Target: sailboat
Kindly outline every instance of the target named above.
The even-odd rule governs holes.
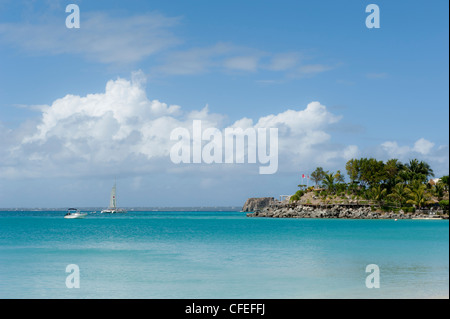
[[[110,203],[108,209],[102,210],[101,213],[112,213],[110,214],[117,213],[127,213],[127,211],[126,210],[121,208],[117,208],[116,186],[116,183],[115,183],[111,191],[110,199]]]

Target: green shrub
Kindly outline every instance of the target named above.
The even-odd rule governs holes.
[[[449,210],[449,200],[441,200],[439,203],[439,205],[442,209],[447,210]]]
[[[303,190],[298,190],[294,195],[299,198],[301,198],[305,193],[305,191]]]
[[[415,208],[413,207],[402,207],[401,209],[406,213],[411,213],[415,212]]]
[[[397,213],[399,209],[388,205],[384,205],[381,207],[382,211],[387,212],[389,212],[397,210]]]

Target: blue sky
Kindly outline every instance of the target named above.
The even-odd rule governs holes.
[[[319,165],[330,171],[344,170],[345,162],[352,157],[400,158],[403,162],[416,157],[430,163],[438,177],[448,173],[449,96],[448,91],[448,1],[402,1],[143,1],[0,1],[0,207],[107,206],[109,190],[116,176],[120,202],[123,206],[201,206],[242,205],[247,197],[274,196],[293,193],[302,173],[310,173]],[[195,115],[220,129],[234,125],[243,119],[250,119],[254,125],[268,116],[273,116],[275,125],[281,129],[278,173],[260,176],[256,165],[176,165],[170,162],[168,151],[170,144],[166,131],[175,123],[186,125]],[[72,2],[80,7],[80,29],[67,29],[65,7]],[[381,28],[367,29],[365,7],[371,3],[379,5]],[[144,107],[153,107],[160,111],[149,114]],[[293,110],[297,122],[293,121],[288,110]],[[97,108],[95,114],[90,107],[94,101]],[[109,111],[115,114],[107,123]]]

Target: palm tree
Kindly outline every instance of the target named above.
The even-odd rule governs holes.
[[[430,177],[428,176],[435,177],[434,172],[431,168],[429,164],[423,161],[422,160],[419,164],[419,169],[421,173],[421,174],[425,175],[426,178]]]
[[[422,186],[414,189],[410,192],[410,199],[406,202],[413,205],[414,205],[419,208],[421,208],[426,205],[429,204],[433,203],[429,195],[426,191],[426,188],[423,184]]]
[[[449,175],[448,175],[441,177],[441,178],[438,183],[438,184],[442,184],[444,188],[444,191],[448,191],[449,189]]]
[[[403,205],[408,199],[411,191],[405,184],[401,183],[397,183],[392,189],[391,193],[386,197],[390,198],[398,202],[401,208]]]
[[[343,174],[342,174],[340,170],[337,170],[336,175],[335,173],[334,177],[337,183],[343,183],[341,184],[345,183],[345,178]]]
[[[434,173],[429,164],[423,161],[418,162],[417,158],[409,161],[409,163],[405,164],[402,171],[400,175],[405,182],[410,182],[414,180],[419,180],[422,182],[426,182],[429,176],[434,176]]]
[[[369,195],[371,199],[377,201],[379,204],[379,206],[384,198],[385,198],[387,191],[386,189],[383,189],[381,185],[377,185],[377,186],[372,187],[369,192]]]
[[[439,199],[437,200],[442,200],[443,197],[445,192],[444,184],[442,183],[436,183],[438,184],[434,185],[432,189],[433,195],[437,197]]]
[[[410,190],[413,191],[417,190],[421,188],[426,189],[426,188],[425,184],[420,181],[421,180],[415,179],[410,182],[409,187]]]
[[[324,185],[327,189],[328,191],[333,192],[335,187],[335,183],[334,185],[335,179],[335,175],[332,173],[325,173],[323,181],[322,181]]]
[[[356,194],[358,189],[358,184],[356,182],[352,182],[348,184],[348,189],[351,193],[352,194]]]

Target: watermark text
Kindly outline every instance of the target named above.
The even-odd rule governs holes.
[[[170,139],[178,142],[170,149],[170,157],[172,162],[176,164],[185,163],[192,163],[196,164],[203,163],[210,164],[214,163],[219,164],[247,163],[254,164],[258,163],[262,164],[259,168],[259,174],[273,174],[277,172],[278,168],[278,128],[226,128],[223,134],[218,128],[207,128],[202,130],[202,120],[194,120],[191,133],[187,128],[179,127],[173,130],[170,135]]]

